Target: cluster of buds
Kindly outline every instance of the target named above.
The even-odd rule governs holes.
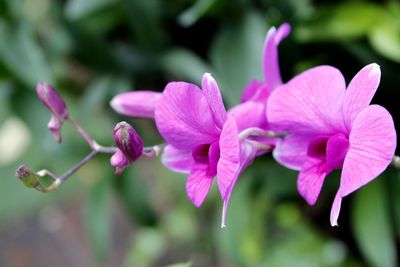
[[[21,165],[16,172],[16,177],[20,179],[28,188],[34,188],[41,192],[49,192],[56,189],[76,171],[99,153],[104,153],[113,154],[110,160],[110,164],[116,168],[115,173],[120,175],[124,168],[130,165],[142,156],[151,157],[159,156],[161,146],[145,147],[142,138],[130,124],[124,121],[117,124],[114,129],[114,140],[117,147],[106,147],[100,145],[93,139],[89,135],[70,115],[64,100],[51,85],[47,83],[39,82],[36,87],[36,91],[39,99],[42,103],[51,113],[51,117],[48,124],[48,128],[56,141],[61,144],[61,129],[64,122],[69,122],[88,144],[92,151],[82,160],[63,174],[58,176],[47,170],[42,170],[34,172],[24,165]],[[41,184],[40,179],[43,176],[48,176],[53,179],[53,183],[47,187]]]

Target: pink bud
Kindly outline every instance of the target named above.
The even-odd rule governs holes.
[[[39,82],[37,85],[36,89],[39,99],[43,104],[46,107],[56,116],[61,120],[64,120],[68,118],[68,110],[64,101],[61,97],[57,92],[50,84],[46,83]]]
[[[54,88],[50,84],[46,83],[39,82],[36,88],[37,94],[39,99],[45,107],[49,109],[52,113],[51,118],[48,124],[48,128],[58,143],[61,143],[61,135],[60,131],[64,120],[68,118],[68,110],[64,101]]]
[[[116,174],[120,174],[124,168],[132,163],[142,156],[144,144],[142,139],[131,125],[124,121],[117,124],[114,129],[114,140],[118,148],[116,153],[111,157],[110,161],[111,165],[116,167]]]

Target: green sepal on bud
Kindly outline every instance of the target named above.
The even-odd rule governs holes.
[[[39,177],[36,173],[31,171],[27,166],[23,165],[20,165],[16,171],[16,172],[15,176],[22,181],[25,186],[29,188],[34,188],[38,190],[43,192],[45,190],[41,184],[39,178]]]

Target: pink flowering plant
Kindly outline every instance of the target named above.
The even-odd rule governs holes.
[[[131,117],[151,119],[163,140],[161,144],[145,146],[142,138],[131,124],[124,121],[116,124],[113,134],[115,146],[103,146],[94,140],[69,113],[64,100],[50,84],[39,82],[37,86],[37,94],[41,102],[52,113],[48,127],[57,142],[61,142],[61,131],[63,124],[70,123],[90,147],[91,152],[75,166],[59,176],[46,169],[34,172],[24,165],[19,167],[16,174],[26,186],[45,192],[53,191],[66,181],[77,170],[98,154],[110,154],[110,164],[118,175],[142,157],[153,158],[160,156],[162,164],[171,171],[186,174],[186,194],[190,202],[197,208],[202,206],[215,179],[221,199],[222,214],[221,227],[228,225],[227,214],[229,203],[242,174],[257,157],[262,157],[271,152],[277,163],[299,172],[297,180],[297,190],[309,205],[314,205],[317,201],[326,177],[335,170],[341,170],[340,183],[331,207],[330,224],[336,227],[343,198],[378,177],[390,164],[399,165],[399,158],[395,156],[396,142],[396,133],[392,117],[384,107],[370,103],[380,83],[381,69],[376,63],[368,64],[358,72],[347,86],[342,73],[333,66],[316,66],[297,75],[287,82],[282,81],[278,57],[278,46],[289,34],[292,28],[286,23],[277,28],[272,27],[268,32],[264,44],[262,62],[263,80],[250,80],[244,88],[239,103],[229,108],[225,106],[218,83],[211,73],[204,73],[198,80],[201,86],[183,81],[170,81],[162,92],[148,90],[119,93],[111,101],[111,107],[119,114]],[[49,176],[54,181],[46,187],[39,178],[43,176]]]

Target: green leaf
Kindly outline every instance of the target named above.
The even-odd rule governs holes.
[[[262,61],[262,52],[264,39],[268,28],[262,17],[256,13],[249,12],[235,24],[227,24],[217,35],[213,43],[211,50],[211,60],[217,71],[219,79],[217,81],[229,105],[233,105],[239,101],[241,93],[245,86],[253,79],[262,79],[262,73],[261,65]]]
[[[317,41],[339,40],[344,41],[360,37],[368,33],[371,28],[376,24],[377,18],[380,18],[383,11],[381,7],[372,3],[358,2],[348,3],[344,3],[337,6],[326,6],[318,9],[312,19],[298,26],[294,33],[297,39],[304,42]]]
[[[386,267],[397,266],[397,259],[395,245],[393,238],[392,227],[388,212],[388,205],[383,185],[383,180],[386,176],[382,176],[372,183],[369,184],[355,193],[355,197],[352,209],[352,226],[355,238],[358,245],[365,258],[369,263],[372,266]]]
[[[31,27],[26,24],[21,23],[16,26],[12,26],[0,20],[0,40],[7,40],[7,42],[0,42],[0,59],[7,68],[12,73],[27,86],[34,89],[37,81],[42,80],[52,83],[54,80],[51,70],[47,62],[43,51],[36,40]]]
[[[395,61],[400,63],[400,26],[393,23],[393,19],[388,16],[383,17],[381,16],[379,21],[375,27],[371,31],[368,37],[372,47],[379,53],[387,58]]]
[[[87,233],[89,241],[95,255],[98,260],[102,260],[106,259],[108,255],[110,234],[110,222],[109,191],[109,186],[110,184],[107,178],[103,177],[97,177],[98,180],[90,189],[87,196],[86,207],[86,221],[85,219]],[[91,166],[93,167],[93,165],[89,165],[85,167],[87,168]]]
[[[212,67],[206,63],[198,56],[189,50],[182,48],[177,48],[167,52],[161,59],[160,63],[163,68],[174,76],[178,79],[180,79],[198,84],[200,83],[202,75],[206,72],[213,72]]]
[[[69,0],[65,6],[65,15],[70,19],[74,20],[78,20],[83,18],[100,9],[102,9],[109,5],[116,2],[114,1],[116,0]]]
[[[165,2],[160,0],[122,0],[121,2],[124,12],[126,12],[126,17],[132,29],[135,34],[137,45],[141,47],[144,50],[155,52],[165,41],[165,38],[163,29],[163,25],[161,21],[161,15],[164,10],[165,6]]]
[[[211,7],[216,1],[217,0],[198,0],[189,8],[182,13],[178,18],[179,23],[183,26],[185,27],[189,27],[191,26],[199,20]]]

